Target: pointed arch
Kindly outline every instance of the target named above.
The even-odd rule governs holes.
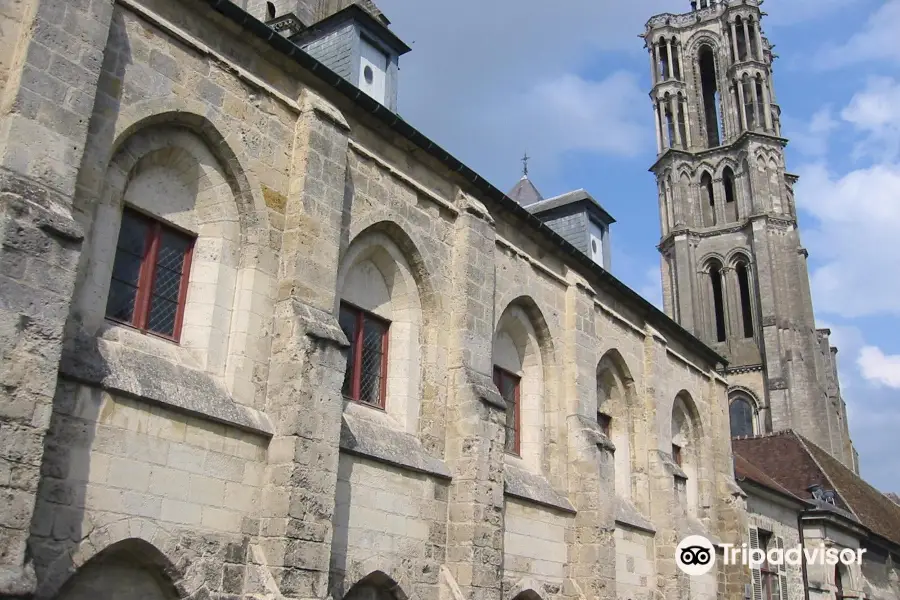
[[[700,190],[701,206],[702,226],[707,227],[712,227],[717,225],[717,211],[715,201],[715,196],[712,176],[709,171],[704,171],[700,178]]]
[[[343,596],[343,600],[408,600],[408,596],[401,585],[393,578],[380,570],[376,570],[359,579],[349,587]]]
[[[495,383],[507,404],[506,419],[506,453],[519,456],[534,472],[541,472],[543,468],[545,447],[544,441],[549,433],[546,421],[552,410],[553,397],[551,393],[552,382],[553,344],[545,318],[533,299],[528,296],[521,296],[509,303],[500,315],[495,328],[492,351]]]
[[[610,348],[599,361],[596,371],[597,387],[597,414],[599,423],[616,447],[615,458],[615,491],[620,497],[631,500],[632,496],[631,468],[634,461],[634,450],[632,425],[633,421],[632,410],[635,400],[634,381],[626,362],[618,350]]]
[[[740,308],[741,324],[743,337],[747,339],[755,337],[754,312],[755,314],[753,298],[754,297],[753,276],[751,262],[747,255],[742,253],[736,253],[732,259],[731,266],[735,275],[737,296]]]
[[[141,539],[134,538],[113,544],[94,556],[77,570],[65,583],[56,596],[57,600],[76,600],[99,597],[107,598],[138,597],[144,600],[177,600],[180,595],[170,575],[176,572],[173,565],[151,544]]]
[[[760,405],[756,396],[746,388],[732,387],[728,392],[729,404],[729,414],[731,437],[746,437],[762,434],[759,418]]]
[[[737,222],[739,214],[736,189],[734,172],[731,166],[727,166],[723,169],[722,178],[725,201],[725,212],[726,222]]]
[[[344,252],[338,269],[335,312],[341,327],[351,344],[342,389],[344,397],[359,403],[383,409],[401,423],[407,433],[417,433],[423,383],[423,359],[421,349],[426,343],[427,330],[425,314],[431,312],[424,307],[431,285],[430,275],[425,268],[419,250],[403,229],[393,222],[383,221],[369,227],[356,236]]]
[[[701,446],[701,441],[704,437],[702,423],[698,409],[690,393],[685,390],[681,390],[674,399],[671,412],[670,429],[673,461],[679,466],[687,478],[684,489],[687,504],[686,509],[693,516],[697,516],[699,505],[699,479],[703,457]]]
[[[711,46],[704,44],[699,48],[697,70],[700,76],[700,91],[702,104],[704,111],[704,122],[706,133],[706,143],[708,148],[718,147],[723,139],[720,130],[720,91],[718,85],[719,80],[715,52]]]
[[[708,304],[711,309],[710,338],[718,342],[724,342],[727,338],[727,325],[723,276],[723,263],[717,259],[710,259],[705,263],[704,270],[708,275],[707,295],[709,300]]]

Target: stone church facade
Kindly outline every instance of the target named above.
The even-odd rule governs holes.
[[[632,291],[538,217],[472,171],[394,114],[398,56],[407,50],[372,2],[169,0],[24,0],[0,5],[0,237],[0,495],[0,598],[95,599],[379,598],[437,600],[742,598],[752,574],[741,568],[719,566],[705,577],[687,578],[674,564],[675,545],[689,532],[740,545],[747,535],[746,493],[735,484],[729,428],[729,388],[720,354]]]

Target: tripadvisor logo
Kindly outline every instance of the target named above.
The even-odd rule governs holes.
[[[799,566],[803,563],[834,566],[839,563],[843,565],[861,564],[865,549],[813,547],[773,548],[767,550],[759,548],[748,548],[746,544],[739,546],[732,544],[721,544],[724,565],[742,565],[757,569],[763,565],[778,566],[784,565]],[[706,574],[714,567],[716,560],[716,553],[714,545],[706,537],[694,535],[683,539],[676,548],[676,563],[680,570],[689,576],[698,576]]]
[[[709,540],[702,536],[693,535],[685,538],[678,544],[675,555],[676,563],[680,570],[689,576],[698,576],[705,575],[714,567],[716,559],[715,548]]]

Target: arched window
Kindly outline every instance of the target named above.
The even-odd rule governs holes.
[[[681,392],[674,401],[671,417],[671,431],[672,459],[681,469],[687,477],[683,488],[689,514],[696,516],[699,503],[699,480],[701,455],[699,441],[702,437],[700,433],[700,427],[693,401],[686,392]],[[679,487],[676,481],[676,489]]]
[[[748,30],[748,34],[750,39],[750,59],[756,59],[760,57],[760,55],[757,40],[756,31],[757,23],[751,19],[746,20],[746,26]]]
[[[676,125],[672,110],[671,96],[667,93],[664,99],[664,110],[666,131],[668,132],[669,147],[673,148],[678,147],[676,133]]]
[[[722,275],[721,264],[714,262],[709,265],[709,272],[711,292],[714,315],[715,340],[719,342],[726,342],[726,324],[724,298],[722,282]]]
[[[602,358],[597,368],[597,413],[598,423],[616,447],[615,456],[615,491],[621,498],[630,499],[632,495],[631,482],[631,469],[633,454],[630,425],[631,421],[629,399],[633,391],[633,381],[618,351],[612,350]]]
[[[712,178],[708,172],[704,172],[700,179],[701,193],[700,195],[701,199],[702,223],[703,227],[711,227],[717,225],[717,219],[715,201],[714,188]]]
[[[749,399],[742,395],[737,395],[731,400],[729,409],[731,433],[731,437],[742,437],[755,435],[757,431],[757,412],[754,405]]]
[[[678,125],[681,142],[681,147],[686,149],[688,148],[687,123],[687,107],[683,97],[680,92],[676,97],[676,100],[678,108]]]
[[[276,8],[273,2],[266,2],[267,12],[267,20],[271,20],[275,19],[276,15]]]
[[[669,60],[668,45],[665,38],[661,37],[658,41],[659,54],[659,61],[658,70],[661,80],[668,80],[671,76],[669,68]]]
[[[535,324],[521,304],[515,302],[505,310],[498,323],[493,344],[494,380],[507,405],[506,418],[506,452],[519,457],[533,470],[540,471],[542,467],[545,396],[544,363]]]
[[[747,53],[748,49],[746,43],[746,38],[744,30],[745,22],[742,17],[738,16],[735,20],[735,30],[737,38],[736,40],[738,51],[737,61],[742,61],[747,59]]]
[[[762,75],[757,75],[755,79],[756,93],[756,106],[755,111],[758,115],[757,122],[757,128],[765,130],[766,125],[765,112],[764,91],[762,79]]]
[[[388,235],[379,231],[369,231],[358,236],[349,247],[338,274],[339,306],[339,323],[350,343],[342,392],[346,399],[362,405],[383,409],[410,433],[417,431],[421,380],[420,357],[422,318],[419,289],[406,256]]]
[[[699,52],[699,69],[701,81],[701,89],[705,118],[707,144],[709,148],[717,147],[722,142],[719,127],[720,120],[719,109],[719,98],[718,79],[714,51],[708,46],[703,46]]]
[[[735,272],[737,277],[740,300],[743,332],[744,338],[754,338],[754,330],[751,289],[748,263],[742,260],[736,263]]]
[[[735,178],[734,173],[731,167],[726,167],[723,172],[723,184],[725,195],[725,213],[727,222],[735,222],[738,218],[738,212],[735,189]]]
[[[747,129],[751,131],[755,130],[757,126],[756,114],[756,110],[753,97],[754,91],[754,83],[746,73],[743,77],[742,82],[744,101],[744,107],[745,121],[747,125]]]

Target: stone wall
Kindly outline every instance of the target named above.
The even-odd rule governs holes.
[[[100,45],[78,85],[86,89],[81,127],[45,135],[85,151],[52,174],[34,161],[16,165],[18,136],[5,137],[0,155],[15,177],[3,184],[20,199],[4,196],[4,265],[30,267],[3,280],[2,347],[16,414],[3,415],[3,478],[12,508],[0,513],[5,538],[0,595],[78,598],[98,593],[97,566],[109,565],[109,594],[128,576],[159,583],[142,587],[146,597],[233,599],[237,597],[355,598],[375,590],[401,600],[678,597],[697,585],[674,572],[674,546],[688,532],[739,541],[747,527],[732,473],[726,388],[705,348],[557,245],[545,228],[402,139],[357,104],[199,0],[95,0],[100,24],[60,20]],[[182,339],[176,344],[103,318],[122,210],[127,205],[198,237],[188,285]],[[348,342],[336,319],[340,300],[351,301],[392,321],[384,411],[342,399]],[[504,453],[507,406],[492,382],[493,366],[503,360],[522,377],[521,457]],[[611,369],[614,392],[606,400],[618,449],[597,424],[600,366]],[[713,573],[723,597],[739,598],[743,574]],[[41,132],[34,114],[5,115],[11,130]],[[684,448],[685,470],[672,461],[675,440]],[[60,3],[32,0],[39,17]],[[41,28],[20,31],[25,48]]]

